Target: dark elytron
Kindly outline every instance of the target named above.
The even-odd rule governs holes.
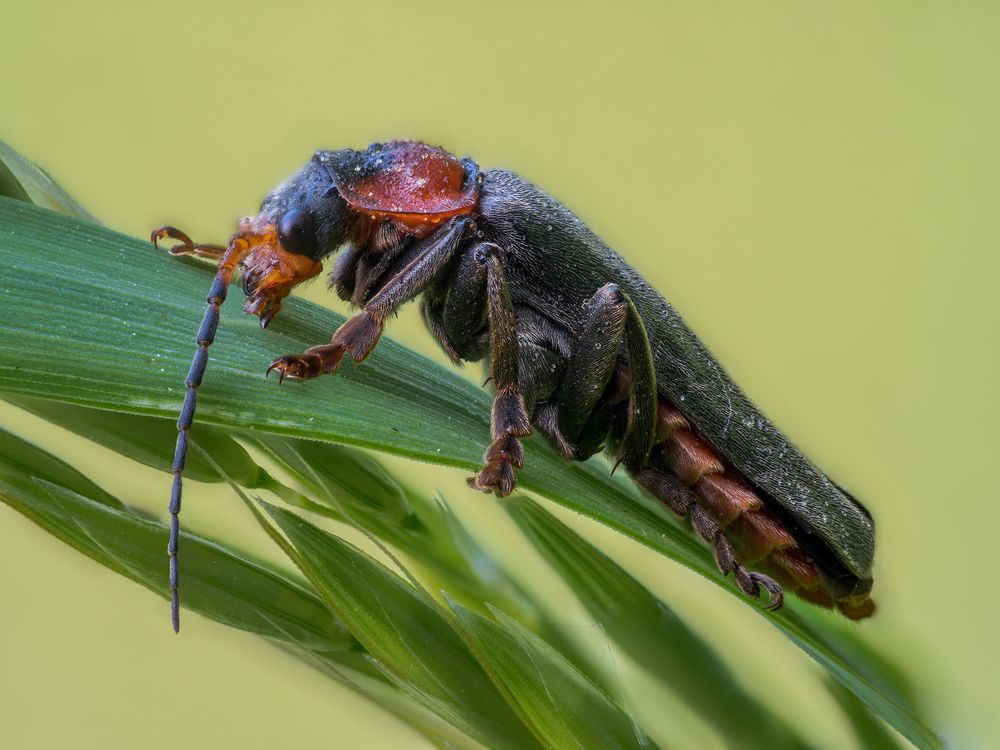
[[[267,368],[280,378],[304,379],[334,372],[345,354],[360,362],[375,347],[390,313],[420,295],[425,323],[453,361],[488,359],[493,388],[492,437],[481,471],[468,481],[477,489],[505,496],[514,490],[523,455],[520,440],[536,429],[567,459],[583,460],[604,447],[646,490],[690,524],[713,549],[719,566],[750,597],[767,592],[770,608],[782,605],[783,588],[856,619],[870,616],[874,528],[867,511],[812,464],[753,405],[664,298],[564,206],[510,171],[480,171],[475,162],[417,142],[390,142],[365,150],[319,151],[303,169],[266,198],[257,217],[244,219],[227,248],[195,244],[181,231],[166,227],[154,233],[154,241],[168,236],[182,241],[170,251],[220,259],[181,415],[172,499],[171,582],[177,627],[177,515],[180,505],[180,476],[194,404],[227,287],[237,267],[243,270],[246,312],[256,314],[266,327],[293,286],[320,273],[320,260],[340,250],[331,280],[338,294],[362,310],[336,330],[330,343],[278,358]]]

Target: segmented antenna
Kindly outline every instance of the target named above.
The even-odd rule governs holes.
[[[174,632],[179,632],[180,622],[179,572],[178,555],[180,525],[179,520],[182,492],[182,477],[188,445],[188,437],[196,409],[197,390],[201,383],[208,360],[208,348],[214,341],[220,317],[220,308],[226,297],[236,264],[246,250],[235,240],[224,253],[221,248],[208,245],[195,245],[184,233],[170,227],[165,227],[153,232],[152,239],[154,246],[159,238],[170,237],[182,240],[183,244],[170,249],[172,255],[193,254],[221,258],[207,298],[207,306],[196,339],[198,348],[195,354],[185,381],[187,389],[177,424],[178,432],[172,468],[174,476],[169,504],[170,530],[167,550],[169,558],[169,584],[171,592],[171,619]]]

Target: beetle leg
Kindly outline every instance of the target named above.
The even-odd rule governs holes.
[[[656,386],[651,353],[643,324],[631,301],[616,284],[609,283],[598,290],[589,301],[584,324],[575,342],[558,395],[560,432],[565,439],[576,447],[574,455],[584,459],[596,450],[607,434],[610,416],[605,392],[615,372],[623,346],[629,361],[627,395],[629,403],[628,420],[621,440],[618,460],[634,472],[644,464],[653,440],[656,415]]]
[[[570,347],[564,332],[545,317],[526,307],[518,307],[515,311],[517,322],[518,386],[533,424],[545,436],[561,455],[567,458],[573,458],[573,448],[562,437],[558,429],[558,403],[553,399],[563,375],[567,353]]]
[[[352,300],[357,283],[356,274],[361,256],[363,251],[354,244],[340,251],[336,258],[334,269],[329,276],[329,288],[333,289],[342,300],[350,302]]]
[[[426,326],[453,364],[460,365],[463,360],[461,352],[455,347],[444,326],[441,311],[441,305],[439,301],[429,299],[425,296],[420,305],[421,315]]]
[[[369,252],[363,253],[356,267],[354,288],[351,303],[360,306],[364,305],[390,281],[394,278],[399,268],[405,268],[418,257],[425,254],[427,248],[420,244],[411,245],[407,239],[376,254]]]
[[[329,280],[329,288],[334,289],[340,298],[355,305],[361,306],[371,297],[380,280],[386,282],[383,278],[409,244],[404,242],[385,250],[372,259],[366,249],[352,245],[340,251]]]
[[[544,321],[534,321],[529,310],[523,310],[517,316],[513,309],[497,247],[490,243],[480,243],[463,254],[457,261],[442,298],[426,296],[422,307],[425,323],[453,361],[480,359],[490,350],[490,377],[497,389],[491,419],[493,442],[484,456],[485,468],[469,482],[474,488],[502,495],[510,494],[515,484],[513,468],[523,465],[523,452],[517,438],[530,433],[529,415],[537,402],[549,397],[555,389],[562,358],[547,342]]]
[[[425,290],[450,261],[464,236],[469,221],[465,216],[454,219],[416,245],[410,262],[390,279],[364,306],[361,312],[347,320],[335,333],[330,344],[313,347],[300,355],[287,355],[272,362],[265,374],[277,369],[280,382],[286,378],[305,379],[332,372],[338,368],[345,353],[358,363],[370,354],[381,336],[385,319],[399,307]]]
[[[456,260],[455,267],[445,285],[446,289],[433,295],[429,293],[425,295],[421,306],[421,310],[426,326],[452,361],[458,365],[462,360],[476,361],[485,357],[489,349],[486,302],[486,266],[476,259],[476,248],[470,248]]]
[[[208,259],[219,260],[226,251],[226,248],[218,245],[194,243],[186,233],[174,227],[164,226],[152,232],[150,238],[153,245],[158,248],[158,241],[166,238],[180,240],[180,244],[166,249],[170,255],[179,256],[191,254]]]
[[[482,359],[488,352],[488,335],[484,336],[488,324],[487,301],[487,265],[477,257],[478,246],[459,258],[451,278],[440,309],[440,318],[443,329],[456,350],[463,353],[463,358],[472,361]]]
[[[560,408],[556,402],[550,401],[539,405],[533,417],[533,424],[546,439],[558,454],[566,460],[573,460],[576,454],[575,446],[569,443],[560,431],[558,424]]]
[[[656,468],[646,467],[632,473],[637,483],[658,499],[665,503],[669,509],[681,518],[690,518],[693,526],[700,537],[714,548],[717,564],[724,575],[732,574],[739,588],[749,597],[759,598],[762,588],[767,591],[770,600],[766,608],[772,610],[780,609],[783,602],[783,591],[781,586],[770,577],[755,571],[749,571],[738,562],[736,553],[719,524],[700,504],[696,493],[676,477]]]
[[[575,447],[573,454],[575,458],[584,459],[594,452],[607,435],[609,415],[603,408],[600,415],[594,415],[595,409],[604,404],[603,396],[614,373],[621,352],[628,309],[616,284],[607,284],[596,292],[587,303],[584,323],[572,346],[572,352],[566,364],[566,371],[557,394],[559,431],[563,439]],[[586,429],[593,417],[605,417],[594,421],[604,422],[604,429]],[[592,439],[581,440],[582,436],[597,436],[597,445]]]
[[[491,342],[490,374],[496,389],[491,416],[491,429],[493,441],[484,454],[484,468],[468,482],[473,488],[503,496],[510,494],[516,485],[513,468],[523,466],[523,450],[518,438],[528,436],[531,431],[528,411],[518,383],[518,347],[517,324],[502,264],[495,245],[484,243],[473,251],[474,258],[486,268],[487,308]]]
[[[540,404],[548,400],[555,392],[563,373],[564,358],[544,341],[540,341],[524,332],[523,317],[519,315],[518,320],[520,328],[518,339],[518,381],[529,415],[535,415]]]
[[[651,348],[643,321],[631,300],[622,292],[627,309],[625,332],[625,348],[628,355],[629,391],[628,422],[620,445],[617,466],[620,462],[630,471],[635,472],[646,463],[655,437],[658,396]]]

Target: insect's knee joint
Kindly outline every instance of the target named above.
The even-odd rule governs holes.
[[[626,301],[624,294],[618,284],[612,282],[604,285],[595,293],[596,297],[609,304],[616,305],[624,305]]]
[[[491,258],[500,258],[500,247],[494,243],[481,243],[476,247],[474,255],[476,262],[484,266]]]

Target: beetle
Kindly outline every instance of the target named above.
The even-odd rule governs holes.
[[[242,271],[246,313],[257,315],[265,328],[294,286],[321,273],[321,260],[338,253],[330,283],[341,298],[360,308],[323,344],[275,359],[266,370],[284,379],[307,379],[335,372],[345,354],[360,362],[375,348],[390,313],[419,296],[426,326],[453,362],[487,360],[495,395],[491,415],[492,441],[470,486],[502,497],[512,492],[524,457],[520,441],[536,429],[565,459],[584,460],[604,447],[643,489],[680,517],[713,549],[718,566],[750,598],[766,596],[768,609],[781,607],[785,590],[858,620],[870,616],[875,524],[867,510],[805,457],[753,404],[668,302],[564,205],[512,172],[500,169],[482,171],[474,161],[416,141],[393,141],[358,150],[320,151],[296,174],[266,197],[257,216],[242,219],[227,247],[196,244],[182,231],[167,226],[153,232],[152,241],[174,238],[173,255],[193,254],[218,260],[179,419],[171,499],[170,578],[175,632],[179,627],[177,549],[182,470],[196,399],[228,286],[238,269]]]

